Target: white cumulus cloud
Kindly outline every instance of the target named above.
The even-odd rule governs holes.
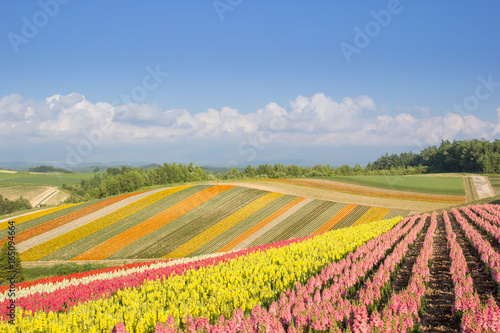
[[[252,141],[257,142],[266,136],[265,145],[296,147],[361,145],[376,146],[411,146],[437,144],[442,140],[477,138],[495,139],[500,133],[500,108],[496,109],[499,120],[495,123],[484,121],[473,115],[463,115],[452,113],[430,117],[430,108],[421,106],[398,108],[390,115],[378,111],[375,101],[369,96],[345,97],[338,101],[320,92],[310,97],[298,96],[287,107],[271,102],[254,112],[242,114],[238,109],[226,106],[219,110],[211,108],[195,114],[183,109],[162,110],[155,105],[131,104],[114,106],[106,102],[92,103],[78,92],[67,95],[54,95],[39,101],[27,99],[17,94],[3,96],[0,100],[0,146],[15,143],[20,144],[43,143],[56,141],[74,145],[86,139],[92,133],[102,135],[101,145],[108,145],[152,143],[179,144],[189,143],[238,144]]]

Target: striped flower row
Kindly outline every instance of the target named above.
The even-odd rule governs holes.
[[[142,273],[150,270],[154,270],[211,258],[219,257],[228,253],[215,253],[217,254],[202,255],[194,257],[185,258],[181,258],[174,260],[169,260],[157,261],[114,267],[109,271],[106,269],[71,275],[64,277],[49,278],[41,280],[35,281],[31,284],[20,284],[16,286],[16,297],[25,297],[37,293],[50,293],[70,286],[74,287],[91,283],[98,280],[104,281],[128,275]],[[8,290],[9,286],[2,286],[3,291],[0,294],[0,303],[8,298]]]

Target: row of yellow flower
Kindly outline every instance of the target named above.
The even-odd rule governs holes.
[[[102,229],[127,217],[164,198],[169,195],[194,185],[189,185],[187,186],[180,186],[166,189],[147,196],[116,211],[70,231],[62,235],[49,240],[26,251],[20,254],[23,261],[36,261],[78,240]]]
[[[77,204],[69,204],[56,207],[39,211],[29,214],[24,215],[17,218],[13,218],[13,219],[16,223],[16,225],[22,223],[53,213],[76,205],[79,205],[79,203]],[[5,229],[9,226],[8,222],[12,220],[1,222],[0,223],[0,231]]]
[[[264,252],[259,251],[215,265],[188,271],[184,274],[153,282],[147,282],[140,288],[121,290],[110,297],[88,302],[75,307],[66,313],[40,313],[30,314],[22,319],[19,312],[15,320],[15,326],[4,323],[0,324],[0,332],[108,332],[119,322],[125,322],[128,332],[151,332],[157,321],[164,322],[172,314],[178,324],[186,315],[208,317],[213,320],[222,315],[229,317],[234,310],[241,307],[245,310],[251,309],[267,300],[273,299],[299,281],[303,284],[312,274],[317,274],[326,263],[337,260],[347,253],[369,240],[389,230],[403,218],[397,218],[369,223],[347,229],[331,231],[302,242],[278,248],[272,248]]]
[[[382,219],[389,213],[391,209],[390,208],[372,207],[356,221],[354,222],[353,226],[359,225],[373,221]]]

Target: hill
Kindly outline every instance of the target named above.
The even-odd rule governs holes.
[[[128,194],[81,204],[68,205],[37,212],[14,219],[16,227],[16,246],[24,261],[80,260],[162,258],[175,258],[241,249],[294,238],[314,235],[331,230],[396,216],[406,216],[410,211],[404,210],[334,202],[231,185],[187,185]],[[6,230],[7,220],[0,223],[0,230]]]

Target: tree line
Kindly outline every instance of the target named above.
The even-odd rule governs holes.
[[[207,173],[197,165],[192,164],[186,165],[173,163],[173,164],[166,163],[155,168],[146,169],[126,166],[122,166],[121,168],[113,167],[108,168],[104,173],[97,173],[91,178],[87,180],[82,180],[79,185],[74,185],[62,184],[63,189],[69,190],[71,195],[66,202],[78,202],[82,200],[88,200],[101,198],[136,191],[143,187],[209,180]]]
[[[364,168],[358,163],[353,167],[346,164],[336,167],[329,165],[304,166],[277,164],[261,164],[256,167],[249,165],[243,169],[232,168],[224,173],[219,172],[215,175],[192,163],[188,164],[165,163],[149,169],[124,166],[120,168],[112,167],[88,180],[82,180],[80,185],[73,185],[63,184],[64,189],[69,190],[72,194],[68,202],[96,199],[136,191],[143,187],[175,184],[188,182],[242,179],[249,178],[286,178],[343,176],[352,175],[404,175],[434,172],[500,173],[500,139],[493,142],[482,140],[470,140],[468,141],[442,141],[439,146],[431,146],[424,149],[419,153],[407,152],[399,154],[385,154],[372,163],[368,163]]]
[[[413,152],[390,155],[386,154],[367,166],[370,170],[389,170],[395,168],[403,168],[423,166],[427,172],[441,172],[445,173],[450,172],[485,173],[500,173],[500,140],[491,141],[474,139],[473,140],[455,141],[451,142],[447,140],[443,140],[439,146],[434,146],[426,147],[418,154]]]
[[[36,167],[31,167],[27,170],[30,172],[50,173],[52,172],[63,173],[73,173],[72,171],[62,168],[57,168],[53,166],[41,165]]]
[[[373,170],[363,169],[358,163],[352,169],[348,164],[337,168],[329,165],[317,165],[313,167],[306,167],[294,165],[285,166],[284,164],[262,164],[257,167],[250,165],[243,169],[232,168],[227,172],[223,173],[219,172],[215,175],[211,172],[207,173],[204,169],[192,163],[188,165],[165,163],[154,168],[146,169],[126,166],[109,168],[103,173],[97,173],[91,178],[87,180],[82,180],[80,184],[76,185],[63,184],[62,187],[71,193],[67,203],[84,201],[122,194],[139,190],[143,187],[169,185],[189,182],[243,179],[254,178],[286,178],[309,177],[320,177],[340,175],[385,174],[414,174],[424,172],[425,168],[420,166],[416,167],[394,168],[390,170]]]
[[[31,209],[32,207],[30,203],[27,199],[21,197],[15,200],[10,200],[0,195],[0,215],[13,213],[14,212],[27,209]]]

